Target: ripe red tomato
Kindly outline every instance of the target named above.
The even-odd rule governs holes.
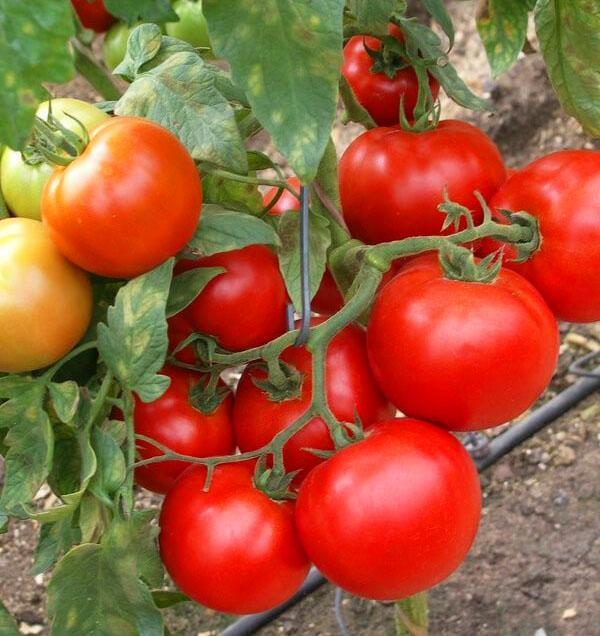
[[[357,413],[365,427],[377,420],[392,415],[394,411],[379,391],[371,374],[368,364],[364,331],[356,325],[350,325],[343,329],[331,342],[326,354],[325,368],[327,397],[331,410],[340,421],[354,422]],[[303,347],[289,347],[280,358],[304,374],[301,397],[280,402],[272,401],[267,394],[255,385],[254,380],[265,380],[267,373],[260,368],[250,366],[245,369],[237,388],[233,414],[236,437],[240,450],[245,451],[255,450],[270,442],[277,433],[290,425],[308,409],[312,397],[311,354]],[[284,448],[284,461],[287,472],[301,470],[294,483],[299,484],[307,473],[323,460],[305,449],[333,450],[333,446],[327,426],[321,418],[315,418],[288,441]],[[312,324],[320,322],[317,318]]]
[[[106,31],[117,19],[106,10],[103,0],[71,0],[74,8],[82,25],[86,28],[91,29],[99,33]]]
[[[550,381],[557,362],[559,342],[557,323],[536,289],[522,277],[509,270],[502,270],[496,280],[489,284],[458,281],[445,278],[435,255],[427,255],[413,261],[390,282],[376,298],[367,329],[368,351],[372,369],[381,389],[398,409],[406,415],[437,423],[451,430],[478,430],[503,423],[521,414],[538,398]]]
[[[292,210],[300,210],[300,203],[298,198],[291,194],[288,190],[284,190],[281,195],[276,204],[270,209],[268,214],[272,216],[281,216],[285,211]],[[269,205],[276,195],[278,191],[278,187],[273,187],[266,191],[263,197],[263,203],[265,207]],[[287,183],[295,189],[298,193],[300,192],[301,182],[297,177],[293,176],[285,180]]]
[[[320,286],[312,300],[311,305],[311,309],[318,314],[330,316],[334,314],[342,308],[344,304],[344,298],[329,270],[325,270]]]
[[[515,250],[509,245],[505,246],[505,262],[507,266],[525,276],[539,291],[557,317],[562,320],[576,322],[592,322],[600,319],[600,152],[585,150],[571,150],[557,152],[541,158],[518,171],[500,189],[490,202],[494,208],[528,212],[537,218],[542,238],[541,248],[523,263],[514,263]],[[493,240],[485,240],[480,251],[485,255],[501,246]],[[496,214],[497,220],[505,221],[501,214]]]
[[[477,473],[469,455],[454,436],[428,423],[409,419],[392,419],[376,425],[367,433],[366,439],[343,449],[312,471],[301,487],[296,507],[296,521],[301,542],[316,567],[332,582],[354,594],[371,599],[397,600],[430,588],[449,576],[463,561],[476,535],[480,516],[481,498]]]
[[[252,485],[252,469],[246,464],[227,464],[216,467],[208,493],[203,491],[206,473],[205,467],[196,466],[185,472],[165,497],[160,518],[160,553],[167,570],[180,590],[198,602],[214,610],[236,614],[254,613],[267,610],[288,599],[303,582],[310,565],[299,542],[294,522],[294,505],[290,502],[275,502]]]
[[[392,126],[398,124],[400,120],[399,114],[401,98],[407,119],[412,120],[414,109],[417,103],[419,86],[417,75],[411,65],[397,71],[394,77],[390,78],[384,72],[372,72],[373,60],[364,45],[374,51],[379,51],[381,47],[381,41],[377,38],[360,35],[352,37],[344,47],[342,73],[351,87],[358,101],[369,113],[375,122],[380,126]],[[428,79],[429,85],[433,98],[437,98],[439,91],[439,82],[429,74]]]
[[[82,154],[66,167],[56,166],[45,188],[42,197],[42,218],[56,245],[67,258],[87,271],[108,277],[129,278],[147,272],[181,250],[193,234],[198,222],[202,203],[201,180],[191,156],[173,134],[149,120],[129,117],[114,117],[91,131],[89,144]]]
[[[190,391],[201,379],[201,374],[171,366],[165,366],[160,373],[171,378],[171,384],[163,396],[150,403],[144,403],[136,398],[134,414],[134,425],[136,433],[152,438],[176,452],[186,455],[198,457],[205,457],[231,454],[235,447],[231,414],[233,401],[230,394],[211,414],[207,415],[194,408],[190,402]],[[166,493],[189,464],[175,461],[166,461],[136,468],[135,477],[137,483],[147,489],[159,493]],[[141,459],[162,455],[162,451],[144,441],[137,441],[137,447]]]
[[[247,247],[193,260],[188,259],[178,262],[177,272],[185,271],[197,267],[224,267],[228,272],[219,275],[210,281],[194,301],[183,313],[195,330],[215,337],[221,347],[233,351],[240,351],[262,345],[284,333],[287,329],[286,316],[287,292],[278,265],[277,257],[265,245],[252,245]]]
[[[168,327],[169,351],[172,352],[177,346],[191,335],[194,330],[191,324],[187,319],[183,312],[181,312],[167,319]],[[176,359],[187,364],[195,364],[196,358],[193,345],[190,345],[178,352],[175,356]]]
[[[340,191],[343,214],[353,236],[370,244],[405,238],[411,236],[440,234],[444,217],[437,208],[443,200],[443,193],[446,186],[451,200],[473,210],[475,222],[480,222],[482,212],[473,191],[479,191],[487,201],[505,180],[505,169],[500,153],[490,138],[480,130],[468,123],[454,120],[441,121],[436,129],[424,132],[407,132],[399,127],[371,129],[355,139],[341,158],[339,176]]]

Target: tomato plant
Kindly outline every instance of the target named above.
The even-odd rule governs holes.
[[[600,320],[600,253],[598,246],[600,239],[599,205],[600,189],[600,156],[595,151],[574,150],[559,152],[540,158],[514,174],[492,199],[491,204],[495,209],[513,211],[526,210],[537,218],[543,239],[538,251],[526,262],[516,262],[515,250],[507,248],[505,255],[506,265],[526,277],[539,291],[559,319],[574,322],[590,322]],[[482,247],[482,254],[498,249],[498,244],[489,239]],[[501,220],[502,216],[499,212],[496,217]]]
[[[2,297],[0,304],[0,371],[4,373],[20,373],[46,367],[64,356],[84,335],[91,317],[92,307],[91,286],[86,274],[67,261],[59,252],[40,222],[29,219],[2,219],[0,223],[0,262]]]
[[[207,470],[200,466],[189,469],[169,492],[162,507],[160,521],[160,548],[163,562],[179,588],[195,600],[213,609],[236,614],[254,613],[274,606],[290,597],[300,586],[309,569],[309,562],[298,540],[294,522],[294,510],[292,502],[274,502],[252,485],[252,470],[242,463],[216,467],[208,493],[203,491]]]
[[[342,73],[352,89],[358,101],[369,113],[378,126],[392,126],[398,124],[401,102],[406,118],[412,119],[418,98],[419,88],[418,78],[412,66],[404,64],[401,68],[392,71],[389,75],[381,71],[377,72],[373,67],[375,62],[370,53],[378,52],[381,48],[381,41],[376,38],[357,35],[352,37],[344,47],[344,58]],[[439,91],[439,82],[434,78],[428,75],[429,90],[433,99],[437,98]]]
[[[272,0],[256,3],[227,0],[132,2],[104,0],[105,11],[118,21],[100,38],[77,23],[71,3],[39,0],[34,8],[19,0],[0,0],[0,76],[4,81],[0,103],[0,286],[0,453],[3,459],[0,532],[12,529],[8,520],[32,519],[40,529],[33,574],[48,573],[48,630],[51,636],[163,636],[173,628],[167,606],[197,600],[215,610],[240,613],[268,610],[297,591],[312,561],[337,584],[365,597],[398,601],[399,612],[425,634],[423,591],[448,576],[465,557],[476,531],[481,502],[474,468],[459,442],[447,430],[476,430],[518,417],[540,396],[556,365],[558,334],[555,317],[587,321],[598,319],[598,152],[571,151],[545,157],[509,176],[498,149],[484,131],[465,121],[444,119],[438,89],[462,107],[485,112],[490,104],[470,90],[453,67],[454,26],[443,2],[422,2],[433,24],[412,18],[412,3]],[[595,21],[585,0],[572,0],[557,21],[555,3],[541,1],[482,7],[476,22],[494,73],[506,71],[525,46],[532,4],[537,41],[560,100],[591,134],[600,134],[600,111],[594,60],[600,59]],[[34,119],[48,93],[64,94],[76,73],[99,94],[99,108],[62,98],[52,101],[52,118]],[[166,495],[157,526],[155,498],[139,497],[135,482]],[[12,636],[19,630],[0,600],[0,625]],[[348,122],[364,127],[339,160],[338,152],[355,127],[340,128]],[[82,1],[79,15],[97,9],[103,4]],[[396,408],[418,419],[390,420]],[[236,389],[229,396],[220,378]]]
[[[368,432],[365,440],[344,449],[312,471],[301,487],[296,508],[296,517],[301,541],[310,559],[325,576],[344,589],[363,597],[382,600],[405,598],[432,587],[451,574],[463,561],[474,539],[479,524],[481,499],[478,476],[469,455],[453,436],[426,422],[408,419],[392,419],[377,424]]]
[[[236,394],[233,415],[237,443],[242,451],[255,450],[271,442],[275,435],[296,421],[310,407],[312,395],[311,353],[302,347],[292,347],[281,353],[281,360],[303,374],[301,394],[276,402],[261,387],[259,382],[267,380],[267,372],[259,367],[247,367],[240,380]],[[393,410],[380,392],[373,379],[368,367],[365,334],[358,326],[350,325],[336,335],[329,345],[325,359],[325,388],[328,402],[333,413],[340,421],[353,422],[357,416],[367,428],[372,422],[393,414]],[[309,450],[325,451],[332,450],[333,446],[327,426],[322,418],[314,418],[300,431],[289,440],[282,451],[286,472],[300,471],[295,480],[297,485],[322,459]]]
[[[377,128],[366,132],[353,141],[340,160],[340,191],[343,214],[352,235],[370,244],[415,236],[441,233],[444,218],[438,210],[445,188],[450,199],[472,210],[476,221],[481,219],[481,209],[474,193],[479,191],[487,201],[505,180],[505,169],[500,153],[489,137],[472,125],[458,120],[445,120],[432,130],[421,132],[406,131],[401,128]],[[381,199],[387,201],[385,206],[380,204]]]
[[[24,153],[7,148],[3,152],[0,162],[0,187],[7,206],[15,215],[39,220],[41,216],[40,204],[43,189],[51,174],[53,168],[34,152]],[[80,100],[68,98],[52,99],[52,115],[58,119],[60,123],[78,135],[82,135],[81,124],[88,131],[109,117],[97,108]],[[44,102],[39,105],[36,115],[45,120],[48,115],[48,102]]]
[[[445,278],[435,257],[427,255],[412,262],[382,290],[375,302],[367,330],[369,355],[374,373],[385,394],[403,414],[438,423],[452,430],[473,430],[501,424],[522,413],[538,398],[549,382],[556,366],[559,342],[556,321],[538,292],[521,276],[504,269],[492,283],[467,282]]]
[[[202,381],[202,375],[171,366],[163,368],[161,373],[170,379],[170,386],[161,397],[154,401],[146,404],[138,399],[135,404],[134,423],[136,433],[150,438],[181,454],[199,457],[231,454],[235,448],[231,415],[232,399],[230,394],[211,412],[206,414],[193,404],[193,391]],[[140,466],[136,471],[135,479],[138,484],[154,492],[165,493],[172,487],[178,477],[187,467],[186,463],[173,461]],[[145,459],[161,455],[161,451],[150,443],[145,441],[139,441],[137,446],[140,458]]]
[[[193,161],[179,141],[164,128],[145,120],[124,117],[112,119],[91,132],[89,144],[81,156],[65,167],[56,166],[42,196],[42,216],[52,238],[65,256],[84,269],[99,275],[114,277],[133,277],[151,269],[179,251],[191,237],[196,227],[200,213],[202,198],[200,178]]]
[[[103,0],[71,0],[79,19],[84,27],[99,32],[103,32],[107,30],[116,19],[107,11]]]

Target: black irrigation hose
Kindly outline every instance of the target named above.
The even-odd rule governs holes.
[[[475,461],[477,467],[480,472],[486,469],[523,442],[554,421],[596,390],[600,389],[600,377],[590,373],[573,384],[536,410],[527,417],[491,441]],[[295,605],[327,581],[317,570],[312,569],[299,591],[286,602],[267,612],[242,617],[221,632],[218,636],[250,636],[263,626],[267,625],[287,610]],[[598,369],[593,373],[598,373]]]

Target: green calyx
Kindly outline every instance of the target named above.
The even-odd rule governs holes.
[[[530,232],[524,232],[525,236],[522,240],[511,243],[516,251],[517,255],[514,261],[521,262],[528,260],[540,247],[542,241],[539,229],[539,223],[536,217],[524,211],[513,212],[500,209],[499,212],[508,219],[513,226],[518,226]]]
[[[196,384],[190,388],[189,395],[190,403],[192,407],[206,415],[213,413],[230,393],[229,387],[219,384],[220,374],[218,369],[205,376]]]
[[[266,364],[260,362],[257,366],[266,370],[268,374],[266,379],[252,378],[253,383],[260,389],[267,394],[269,399],[276,402],[299,398],[302,392],[302,387],[304,379],[304,374],[300,372],[292,366],[282,361],[275,357],[266,360]]]
[[[380,39],[382,47],[378,50],[370,49],[365,40],[363,46],[373,61],[373,64],[370,69],[372,73],[384,73],[389,79],[393,79],[399,71],[409,65],[406,59],[406,53],[404,45],[396,39],[390,36],[386,36]]]
[[[30,153],[35,153],[43,158],[48,164],[67,166],[83,153],[89,142],[89,135],[83,123],[68,113],[64,114],[76,122],[80,132],[75,132],[64,125],[53,115],[50,100],[48,115],[46,120],[37,117],[34,123],[33,136]]]
[[[296,494],[290,490],[291,485],[293,480],[299,471],[295,471],[288,473],[281,469],[274,466],[273,468],[266,468],[263,457],[257,464],[254,479],[255,486],[273,500],[277,500],[296,499]]]
[[[491,283],[496,279],[500,270],[502,263],[502,251],[499,250],[478,261],[475,258],[472,252],[466,248],[449,242],[440,248],[439,253],[439,261],[446,278],[452,280],[458,280],[468,282]]]

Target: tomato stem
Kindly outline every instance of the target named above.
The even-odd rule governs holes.
[[[75,65],[77,70],[100,94],[105,100],[118,100],[121,96],[121,92],[114,83],[105,69],[97,63],[92,53],[76,38],[72,38],[71,43],[73,48]]]
[[[395,607],[396,636],[427,636],[428,630],[428,599],[427,592],[422,592],[415,595],[396,602]]]

